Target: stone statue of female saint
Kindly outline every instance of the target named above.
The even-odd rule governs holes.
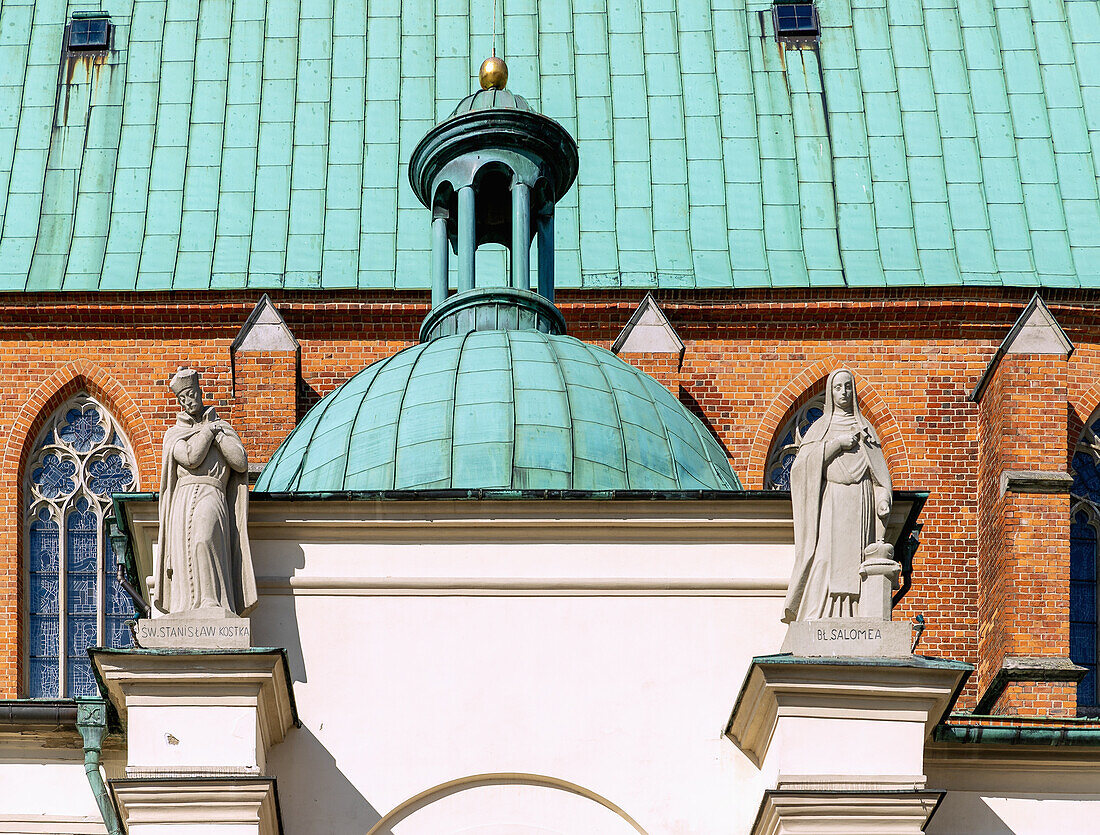
[[[247,456],[238,434],[209,407],[205,407],[197,371],[182,368],[169,383],[183,409],[164,437],[159,515],[159,548],[153,574],[153,603],[162,612],[245,616],[256,605],[257,597],[247,531]]]
[[[860,567],[865,557],[881,557],[893,552],[884,541],[886,520],[893,500],[890,476],[875,429],[859,412],[854,379],[850,371],[842,369],[831,372],[826,385],[824,413],[802,436],[791,472],[791,483],[796,559],[782,621],[857,617],[861,582]]]

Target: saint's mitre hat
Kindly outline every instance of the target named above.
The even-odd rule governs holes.
[[[199,384],[199,373],[190,368],[180,368],[171,379],[169,385],[170,389],[177,394],[186,389],[192,387],[197,387]]]

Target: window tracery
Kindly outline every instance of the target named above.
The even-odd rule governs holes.
[[[52,415],[39,435],[25,471],[25,505],[28,620],[27,645],[27,694],[32,697],[71,697],[97,693],[86,649],[92,646],[128,647],[131,639],[124,622],[133,616],[133,605],[116,580],[116,560],[102,522],[109,509],[111,494],[136,487],[136,465],[125,436],[106,408],[83,392],[68,401]]]
[[[790,474],[799,441],[812,424],[823,415],[825,397],[823,393],[812,398],[800,407],[795,414],[784,426],[778,436],[779,440],[774,444],[765,469],[765,489],[778,490],[790,490]]]

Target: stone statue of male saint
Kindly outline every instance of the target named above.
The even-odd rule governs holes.
[[[169,382],[182,410],[164,437],[159,515],[159,547],[153,575],[153,604],[165,613],[225,614],[247,615],[258,603],[247,530],[248,490],[246,453],[238,434],[204,402],[198,373],[191,369],[180,369]]]

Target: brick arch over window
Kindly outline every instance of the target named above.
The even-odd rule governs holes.
[[[874,425],[879,436],[895,489],[908,489],[910,485],[910,467],[909,458],[901,431],[881,396],[861,373],[859,369],[837,358],[821,361],[806,369],[786,385],[770,402],[758,426],[750,448],[745,487],[752,489],[763,489],[765,485],[767,460],[778,434],[804,403],[823,392],[829,373],[838,368],[849,368],[855,376],[861,413]]]
[[[0,698],[15,698],[25,673],[25,666],[22,649],[26,634],[24,589],[22,581],[24,549],[22,515],[24,496],[22,475],[39,432],[53,413],[67,400],[83,390],[108,408],[128,437],[142,484],[155,484],[158,473],[158,462],[150,430],[134,400],[122,385],[102,368],[85,360],[75,360],[57,369],[28,397],[14,418],[4,443],[3,458],[4,476],[0,481],[0,506],[7,509],[0,526],[0,552],[8,556],[0,561],[0,614],[18,623],[14,639],[0,642]]]
[[[1086,390],[1079,393],[1070,392],[1068,396],[1069,413],[1067,423],[1067,460],[1072,465],[1073,458],[1086,426],[1091,426],[1100,416],[1100,380]]]
[[[65,401],[83,390],[104,404],[122,426],[130,441],[143,483],[153,483],[157,477],[158,464],[151,433],[145,420],[133,399],[122,385],[103,369],[85,360],[77,360],[57,369],[27,400],[16,417],[9,432],[4,455],[4,472],[21,472],[34,440],[46,420]]]

